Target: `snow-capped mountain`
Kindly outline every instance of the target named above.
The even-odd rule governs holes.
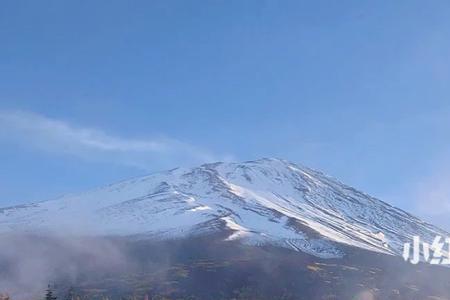
[[[388,254],[401,255],[403,243],[411,240],[414,235],[430,241],[437,235],[447,235],[443,231],[403,211],[341,183],[319,172],[283,160],[273,159],[262,159],[240,163],[212,163],[189,169],[176,169],[114,184],[80,194],[67,196],[49,201],[0,209],[0,232],[52,232],[97,235],[135,235],[147,237],[172,238],[227,229],[229,233],[227,240],[239,239],[244,242],[259,244],[269,243],[291,248],[322,257],[337,257],[343,255],[342,244]]]

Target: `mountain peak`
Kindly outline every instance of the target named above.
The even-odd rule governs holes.
[[[239,163],[211,163],[188,169],[181,168],[129,180],[77,195],[66,196],[55,200],[0,210],[0,232],[22,231],[27,232],[56,232],[60,231],[91,235],[138,235],[146,237],[171,238],[214,231],[228,231],[228,240],[238,240],[254,244],[273,244],[323,257],[336,257],[344,254],[340,244],[388,254],[400,255],[402,244],[417,234],[430,241],[436,234],[445,235],[443,231],[425,223],[403,211],[365,194],[317,171],[278,158],[263,158]]]

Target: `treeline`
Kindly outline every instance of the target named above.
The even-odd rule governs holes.
[[[165,295],[151,295],[147,294],[139,296],[134,295],[130,296],[118,296],[114,297],[104,296],[90,296],[78,294],[74,288],[65,289],[64,293],[60,290],[58,294],[57,291],[49,285],[43,294],[42,298],[37,300],[113,300],[195,300],[204,299],[204,297],[199,298],[195,296],[181,296],[173,297]],[[230,296],[214,296],[210,299],[223,300],[288,300],[299,299],[293,294],[285,291],[276,296],[271,296],[265,295],[256,289],[253,289],[249,287],[242,287],[232,291]],[[0,293],[0,300],[14,300],[9,295]]]
[[[53,289],[49,284],[47,288],[45,291],[45,295],[44,299],[47,300],[58,300],[58,298],[55,294],[54,290]],[[68,298],[67,296],[65,300],[76,300],[74,296],[73,290],[74,289],[70,288],[68,294]],[[0,293],[0,300],[14,300],[6,293]]]
[[[172,298],[160,295],[155,295],[151,297],[147,294],[142,297],[132,296],[112,298],[108,296],[101,296],[91,297],[84,295],[80,295],[75,292],[74,288],[70,288],[64,293],[60,293],[64,295],[58,297],[56,290],[49,285],[45,291],[42,299],[45,300],[89,300],[93,299],[100,300],[110,300],[114,299],[121,300],[196,300],[196,297],[182,297]],[[5,293],[0,293],[0,300],[15,300],[6,293]]]

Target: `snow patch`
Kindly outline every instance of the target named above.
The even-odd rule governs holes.
[[[250,234],[250,233],[247,228],[244,227],[238,224],[230,217],[223,217],[222,220],[225,221],[227,227],[233,231],[235,231],[225,240],[234,240],[239,239]]]
[[[208,206],[198,206],[189,210],[190,211],[194,212],[197,211],[210,210],[212,209]]]

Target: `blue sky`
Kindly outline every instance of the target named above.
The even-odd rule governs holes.
[[[445,1],[62,1],[3,1],[0,10],[0,206],[46,199],[158,170],[216,160],[246,160],[264,157],[278,157],[298,162],[323,171],[362,190],[447,227],[450,214],[450,138],[450,3]]]

